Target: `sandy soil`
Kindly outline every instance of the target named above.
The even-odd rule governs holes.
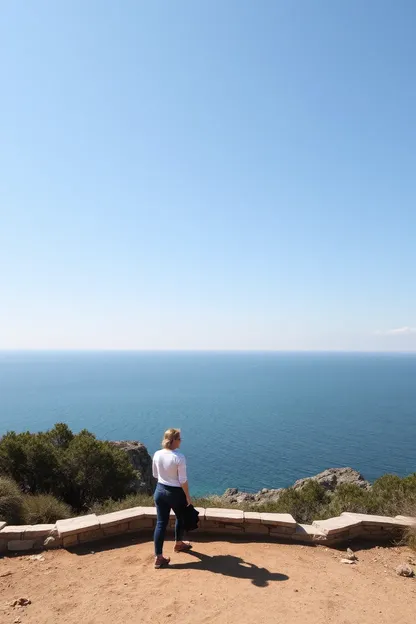
[[[44,553],[44,561],[30,560],[27,555],[0,559],[0,622],[29,624],[84,624],[155,623],[168,622],[182,624],[219,623],[350,624],[410,624],[416,621],[416,579],[398,577],[395,573],[396,565],[407,562],[412,553],[406,548],[376,548],[356,550],[359,560],[354,566],[340,563],[342,552],[324,547],[233,541],[195,541],[193,554],[172,554],[172,542],[167,543],[165,554],[171,555],[172,564],[169,569],[153,570],[152,544],[130,537],[70,552],[63,550]],[[9,606],[17,598],[30,598],[31,604],[25,607]]]

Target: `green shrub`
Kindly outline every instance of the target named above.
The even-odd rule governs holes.
[[[24,505],[23,496],[17,484],[10,478],[0,476],[0,519],[8,524],[23,524],[25,520]]]
[[[297,489],[289,488],[283,492],[277,501],[256,507],[257,510],[263,512],[288,513],[295,518],[297,522],[304,523],[309,523],[313,520],[322,516],[323,511],[331,498],[324,488],[318,482],[311,480],[301,489]]]
[[[28,524],[44,524],[55,523],[57,520],[69,518],[73,515],[70,506],[59,500],[52,495],[48,494],[38,494],[36,495],[26,495],[24,498],[24,504],[25,522]]]
[[[323,511],[323,515],[328,518],[338,516],[343,512],[366,513],[374,513],[376,510],[373,504],[370,492],[359,487],[358,485],[346,483],[337,487],[328,504]]]
[[[396,475],[386,474],[375,481],[371,490],[371,507],[375,513],[392,516],[397,515],[411,515],[412,511],[416,508],[416,474],[410,475],[402,479]]]
[[[26,494],[51,494],[63,500],[77,512],[87,510],[95,501],[103,501],[108,498],[121,499],[129,493],[135,474],[126,453],[104,441],[100,441],[85,429],[75,436],[64,423],[57,423],[54,428],[46,432],[32,434],[28,432],[20,434],[9,432],[0,441],[0,473],[7,475],[14,479]]]

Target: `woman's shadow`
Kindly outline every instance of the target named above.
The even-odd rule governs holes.
[[[267,587],[270,581],[281,581],[288,580],[288,576],[284,574],[276,573],[271,572],[265,568],[261,568],[251,563],[245,562],[242,558],[228,555],[209,556],[193,550],[186,553],[195,557],[198,561],[170,565],[168,569],[180,569],[203,570],[232,577],[251,580],[252,584],[258,587]]]

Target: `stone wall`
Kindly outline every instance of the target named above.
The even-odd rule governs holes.
[[[233,509],[213,508],[198,508],[200,521],[198,533],[210,535],[241,535],[253,541],[257,538],[277,541],[281,540],[317,544],[333,545],[349,542],[357,538],[376,542],[400,539],[405,529],[411,526],[416,526],[416,518],[400,516],[388,517],[345,512],[338,517],[314,521],[312,525],[298,524],[290,514],[245,512]],[[0,553],[13,552],[23,552],[32,550],[70,547],[123,534],[141,532],[150,534],[154,528],[156,520],[156,509],[152,507],[136,507],[99,516],[92,514],[58,521],[54,524],[48,524],[13,526],[0,522]],[[174,527],[175,518],[172,511],[170,522],[170,529]]]

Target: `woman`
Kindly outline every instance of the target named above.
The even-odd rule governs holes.
[[[163,556],[163,544],[171,510],[172,508],[176,516],[175,533],[175,542],[174,551],[179,553],[191,549],[191,544],[182,540],[184,529],[183,515],[187,505],[192,504],[187,480],[185,456],[178,450],[181,443],[181,435],[180,430],[171,428],[166,431],[162,443],[162,449],[155,453],[153,459],[153,475],[158,481],[154,496],[157,512],[157,521],[154,535],[155,553],[155,568],[160,568],[169,564],[170,559]]]

